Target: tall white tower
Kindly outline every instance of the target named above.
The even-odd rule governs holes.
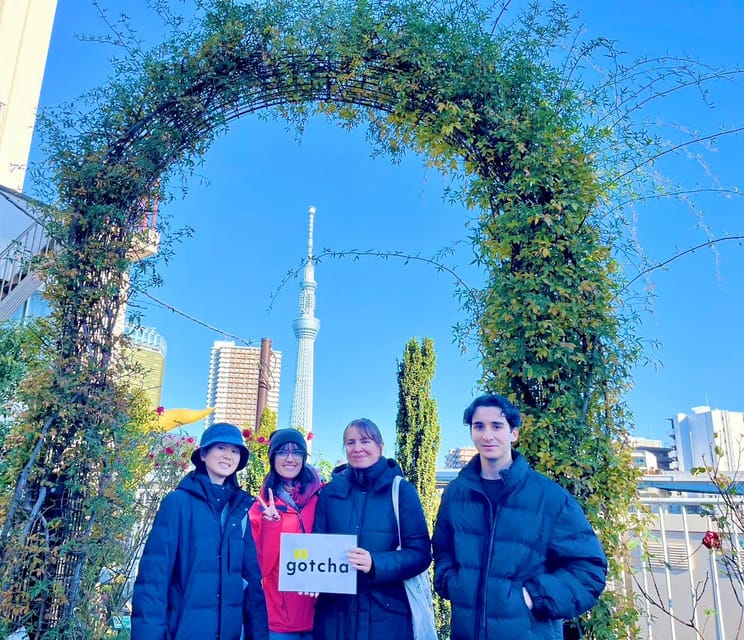
[[[308,434],[312,431],[314,368],[314,343],[320,327],[320,322],[315,316],[315,297],[316,283],[314,277],[313,250],[313,234],[314,218],[316,211],[315,206],[310,206],[309,211],[308,251],[302,282],[300,286],[300,295],[299,299],[300,317],[293,322],[293,329],[298,342],[297,360],[294,393],[291,410],[290,427],[300,428]]]

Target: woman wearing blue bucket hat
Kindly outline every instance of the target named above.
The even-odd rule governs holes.
[[[237,484],[236,473],[247,465],[249,452],[237,427],[227,423],[216,423],[203,432],[199,447],[190,457],[196,468],[182,479],[177,488],[163,499],[143,552],[135,584],[132,605],[132,640],[187,640],[193,638],[212,638],[218,640],[268,640],[268,628],[266,608],[254,543],[247,515],[254,499]]]

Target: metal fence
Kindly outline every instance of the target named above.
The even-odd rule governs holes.
[[[741,569],[742,540],[736,535],[733,540],[723,539],[721,549],[711,549],[702,544],[707,532],[718,531],[710,515],[722,506],[722,497],[715,494],[687,497],[642,497],[642,501],[649,509],[652,515],[650,538],[644,542],[629,537],[633,569],[626,579],[626,586],[636,594],[641,616],[642,637],[652,640],[729,640],[744,638],[744,628],[742,621],[744,594]],[[721,559],[724,552],[736,563],[734,572]]]

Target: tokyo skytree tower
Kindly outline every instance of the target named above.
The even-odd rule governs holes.
[[[309,206],[309,226],[307,259],[304,269],[303,280],[300,286],[300,295],[299,299],[300,317],[293,322],[293,329],[298,342],[298,346],[294,393],[291,409],[290,426],[301,429],[308,435],[312,430],[313,407],[314,343],[321,324],[315,316],[315,297],[316,283],[314,277],[313,250],[313,238],[314,218],[316,211],[315,206]]]

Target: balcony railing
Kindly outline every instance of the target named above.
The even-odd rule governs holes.
[[[712,494],[688,495],[683,497],[661,497],[643,496],[642,501],[652,512],[651,537],[644,545],[638,545],[633,552],[633,573],[627,577],[626,585],[636,593],[641,615],[642,637],[653,640],[731,640],[744,637],[742,623],[744,588],[741,578],[742,574],[732,575],[720,558],[722,552],[732,553],[725,546],[734,545],[733,556],[741,562],[742,540],[723,540],[724,548],[719,550],[706,548],[703,541],[707,531],[718,531],[710,515],[722,507],[722,497]],[[702,636],[694,630],[702,631]]]
[[[54,250],[53,242],[49,239],[45,230],[40,224],[33,223],[26,229],[0,253],[0,303],[11,295],[14,289],[33,271],[33,259],[39,256],[43,256]]]
[[[41,284],[40,279],[32,277],[34,269],[34,260],[54,251],[54,244],[41,224],[33,223],[6,247],[0,251],[0,319],[10,317]],[[136,226],[134,240],[128,256],[131,260],[140,260],[157,252],[159,240],[156,226],[159,203],[158,197],[143,199],[140,208],[140,220]]]

